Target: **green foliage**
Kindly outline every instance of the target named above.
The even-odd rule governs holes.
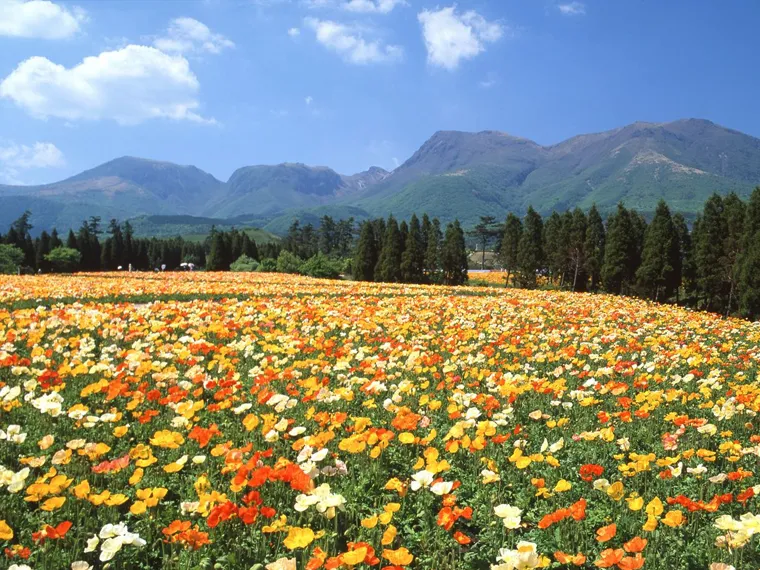
[[[230,271],[237,272],[250,272],[257,271],[259,267],[259,263],[254,259],[244,254],[243,254],[234,262],[230,266]]]
[[[340,275],[342,268],[342,263],[338,260],[333,260],[321,252],[319,252],[307,260],[300,266],[300,274],[311,277],[329,279],[337,279]]]
[[[441,253],[441,260],[443,283],[447,285],[461,285],[467,282],[468,278],[468,263],[464,233],[457,219],[452,223],[447,225]]]
[[[424,279],[424,256],[425,252],[420,223],[416,215],[412,215],[409,225],[408,234],[405,241],[405,248],[401,260],[401,281],[408,283],[422,283]]]
[[[601,278],[606,291],[617,294],[629,292],[634,282],[636,271],[638,267],[637,257],[638,245],[635,240],[637,236],[631,214],[623,205],[619,203],[617,212],[607,220],[607,224],[604,259],[601,271]]]
[[[383,282],[398,282],[401,278],[401,259],[403,248],[403,242],[401,233],[396,219],[391,215],[385,225],[385,232],[383,238],[382,246],[375,271],[376,280]]]
[[[536,286],[537,273],[543,266],[545,260],[544,255],[543,232],[543,222],[540,215],[530,206],[523,222],[523,229],[520,240],[518,244],[517,259],[517,263],[519,270],[519,282],[522,286],[530,288]]]
[[[280,253],[276,261],[276,270],[281,273],[291,273],[295,274],[300,273],[303,262],[299,257],[287,250],[280,251]]]
[[[364,222],[361,226],[360,235],[353,262],[353,278],[360,281],[374,281],[375,275],[375,269],[378,259],[378,245],[376,242],[373,228],[371,222]]]
[[[258,271],[263,272],[277,272],[277,260],[272,258],[263,258],[260,262],[258,269]]]
[[[5,244],[0,244],[0,273],[5,274],[14,274],[18,272],[20,267],[24,260],[24,252],[15,245]]]
[[[70,273],[77,270],[79,268],[82,258],[81,253],[77,250],[62,246],[54,249],[44,257],[50,263],[54,271],[61,273]]]
[[[667,299],[677,290],[681,282],[681,250],[678,234],[667,205],[664,201],[660,201],[654,217],[645,234],[641,264],[636,272],[637,286],[644,295],[654,300],[659,300],[662,294]]]

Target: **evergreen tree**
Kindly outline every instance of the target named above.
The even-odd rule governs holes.
[[[353,263],[353,273],[354,279],[361,281],[375,281],[375,267],[378,261],[378,250],[373,228],[372,223],[368,221],[361,224],[360,235]]]
[[[428,247],[428,237],[430,233],[431,223],[430,219],[427,213],[424,213],[422,217],[421,226],[421,240],[423,255],[423,267],[425,267],[424,257],[426,254]]]
[[[522,222],[517,216],[510,212],[507,216],[500,242],[499,249],[499,261],[507,273],[505,283],[506,287],[510,282],[510,277],[516,270],[518,266],[518,252],[519,244],[522,233]]]
[[[212,227],[210,238],[210,245],[209,252],[206,257],[206,263],[205,268],[209,271],[223,271],[229,269],[229,263],[226,262],[228,255],[225,249],[225,237],[222,232],[219,231]]]
[[[564,222],[563,218],[555,210],[549,217],[543,225],[543,241],[546,264],[549,274],[549,279],[553,283],[560,277],[567,264],[566,247],[567,243],[564,228]]]
[[[375,272],[376,280],[384,282],[399,282],[401,277],[400,270],[402,251],[403,246],[401,233],[396,219],[391,215],[388,220],[385,226],[385,233]]]
[[[664,200],[660,200],[657,206],[654,217],[645,234],[641,264],[636,273],[637,285],[642,294],[656,301],[669,298],[677,289],[680,283],[681,271],[681,254],[677,231],[673,223],[669,208]]]
[[[410,283],[423,283],[424,253],[419,219],[413,214],[409,224],[409,228],[404,250],[401,261],[401,278],[403,282]]]
[[[518,247],[517,257],[519,272],[519,280],[521,286],[529,288],[536,286],[537,278],[537,272],[543,268],[544,260],[543,229],[542,217],[531,207],[529,207],[523,223],[523,230]]]
[[[711,310],[720,309],[725,291],[725,272],[722,264],[725,254],[724,248],[727,231],[724,210],[723,200],[718,194],[713,194],[705,204],[700,222],[698,240],[695,244],[698,290],[704,301],[704,308]]]
[[[427,246],[425,250],[424,264],[427,280],[432,283],[439,283],[441,270],[441,252],[443,236],[440,227],[440,222],[438,218],[434,218],[431,223],[427,235]]]
[[[53,228],[50,237],[50,248],[51,250],[64,245],[60,238],[57,229]]]
[[[760,187],[757,187],[751,195],[746,210],[742,246],[743,252],[739,261],[739,311],[742,316],[752,319],[760,318]]]
[[[608,218],[606,234],[604,260],[601,270],[601,279],[606,291],[617,294],[627,293],[634,279],[638,264],[636,260],[637,252],[636,237],[630,213],[622,204],[618,204],[617,211]]]
[[[441,253],[441,263],[443,275],[443,283],[447,285],[461,285],[467,282],[468,278],[468,261],[464,233],[458,220],[455,220],[455,222],[447,225]]]
[[[335,222],[331,216],[326,215],[321,218],[318,233],[318,247],[319,251],[327,255],[331,255],[337,246],[338,228]]]
[[[74,249],[79,249],[78,244],[78,242],[75,234],[72,229],[70,229],[68,235],[66,245],[67,248]]]
[[[604,261],[605,241],[605,232],[604,223],[597,209],[595,203],[589,211],[587,218],[587,223],[584,247],[586,254],[586,259],[585,268],[591,282],[591,291],[597,291],[601,283],[601,269]]]
[[[258,261],[260,260],[260,256],[256,242],[244,231],[242,232],[241,241],[242,254],[253,260]]]
[[[587,278],[585,269],[586,265],[586,240],[587,218],[583,211],[578,208],[576,208],[566,223],[567,245],[569,268],[571,272],[573,291],[585,290]]]
[[[727,316],[732,312],[739,274],[739,260],[742,253],[744,233],[743,229],[746,212],[745,203],[733,192],[724,198],[724,213],[726,228],[726,235],[724,241],[723,256],[720,260],[728,290],[728,298],[725,312]]]
[[[43,230],[35,243],[35,267],[39,270],[45,273],[50,272],[50,267],[49,263],[44,257],[53,249],[51,246],[51,237],[47,232]]]
[[[687,294],[694,291],[695,273],[695,268],[692,243],[692,237],[690,233],[685,219],[681,213],[675,213],[672,218],[675,230],[678,237],[681,272],[680,287],[676,289],[676,301],[679,302],[680,298],[679,288],[683,288]]]

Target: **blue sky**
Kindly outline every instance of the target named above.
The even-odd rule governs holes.
[[[610,129],[638,120],[663,121],[696,116],[760,137],[760,79],[756,33],[760,4],[753,0],[718,2],[714,0],[461,0],[457,3],[422,0],[250,0],[94,1],[0,0],[0,183],[42,183],[58,180],[116,157],[130,155],[195,165],[225,181],[237,166],[293,162],[329,166],[346,175],[376,165],[389,169],[406,159],[436,130],[500,130],[550,145],[576,134]]]

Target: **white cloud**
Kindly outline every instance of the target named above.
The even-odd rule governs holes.
[[[312,104],[313,100],[313,98],[312,96],[309,96],[305,97],[305,102],[307,106]]]
[[[478,86],[484,89],[488,89],[492,87],[497,84],[497,77],[495,73],[489,72],[485,80],[481,80],[478,84]]]
[[[300,35],[300,29],[296,27],[292,27],[287,32],[290,37],[296,37]]]
[[[80,63],[70,68],[55,63],[44,57],[32,57],[20,63],[0,84],[0,98],[8,98],[33,116],[39,118],[54,117],[69,120],[113,120],[121,124],[136,124],[152,118],[166,118],[208,123],[215,121],[206,119],[195,113],[199,105],[197,98],[199,84],[186,59],[179,55],[169,55],[153,47],[129,45],[121,49],[103,52],[96,56],[87,57]]]
[[[485,44],[494,42],[501,38],[504,32],[503,26],[495,22],[489,22],[477,13],[471,10],[459,15],[456,10],[456,5],[434,11],[424,10],[417,15],[421,26],[430,64],[451,70],[456,69],[462,60],[472,58],[485,50]]]
[[[203,23],[188,17],[181,17],[171,21],[165,36],[157,38],[152,44],[163,52],[181,54],[203,52],[218,54],[224,49],[234,47],[234,43],[221,34],[215,34]]]
[[[405,0],[350,0],[343,5],[343,8],[348,11],[366,13],[376,13],[385,14],[389,13],[397,6],[405,5],[406,4]]]
[[[0,36],[7,36],[46,39],[62,39],[71,37],[79,31],[81,26],[87,19],[85,11],[79,7],[75,7],[70,10],[62,6],[47,0],[0,0]]]
[[[314,31],[318,42],[338,54],[347,62],[354,64],[388,63],[400,60],[403,56],[402,46],[386,44],[379,40],[368,40],[364,38],[365,30],[355,27],[328,20],[320,20],[313,18],[307,18],[304,23]]]
[[[48,142],[35,142],[32,146],[22,145],[12,142],[4,142],[0,140],[0,181],[12,184],[20,184],[19,175],[26,170],[65,166],[64,154],[53,144]]]
[[[562,14],[571,16],[576,15],[583,15],[586,13],[586,9],[585,4],[577,1],[574,1],[569,3],[559,4],[557,7]]]

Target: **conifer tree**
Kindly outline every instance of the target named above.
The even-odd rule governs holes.
[[[692,237],[690,233],[684,216],[679,213],[675,213],[672,218],[675,230],[678,237],[681,274],[679,282],[679,286],[676,290],[676,302],[680,302],[680,289],[682,289],[688,294],[693,292],[695,277],[695,271],[692,242]]]
[[[224,235],[216,229],[212,227],[210,238],[210,247],[209,252],[206,257],[206,270],[211,271],[221,271],[229,269],[229,265],[226,265],[225,260],[227,256],[225,250],[225,242]]]
[[[585,290],[587,278],[585,270],[586,262],[586,253],[585,244],[587,221],[586,215],[577,207],[573,212],[571,217],[566,224],[567,236],[567,246],[569,265],[571,272],[573,291]]]
[[[597,209],[595,203],[588,212],[586,233],[584,247],[586,254],[586,259],[585,268],[590,279],[591,290],[595,292],[598,290],[601,284],[601,269],[604,261],[605,239],[605,230],[604,223]]]
[[[630,213],[622,204],[618,204],[617,211],[608,218],[606,234],[604,260],[601,270],[601,279],[606,291],[617,294],[626,293],[632,283],[637,269],[635,235]]]
[[[518,247],[517,257],[519,272],[519,281],[521,286],[529,288],[536,286],[537,280],[537,272],[543,268],[544,260],[543,229],[542,217],[530,206],[524,220],[522,233]]]
[[[467,282],[468,278],[468,265],[466,247],[464,233],[458,220],[455,220],[455,222],[448,224],[446,230],[441,253],[441,263],[443,275],[443,283],[447,285],[461,285]]]
[[[496,218],[492,216],[480,216],[480,222],[467,234],[475,238],[481,250],[481,269],[485,269],[485,257],[486,249],[493,239],[497,237],[499,233],[499,230],[497,226]]]
[[[361,281],[375,281],[375,267],[378,261],[378,253],[372,223],[368,221],[361,224],[360,235],[353,263],[354,279]]]
[[[676,230],[668,207],[664,200],[660,200],[657,206],[653,220],[646,230],[643,247],[641,264],[636,273],[637,285],[642,294],[656,301],[669,298],[676,290],[680,283],[680,247]]]
[[[427,235],[427,246],[425,250],[424,266],[428,281],[432,283],[440,283],[441,262],[442,234],[440,227],[440,222],[438,218],[434,218],[431,223]]]
[[[505,286],[509,285],[511,276],[516,271],[518,264],[518,249],[520,240],[522,233],[522,222],[517,216],[510,212],[507,216],[501,238],[499,249],[499,261],[507,273],[505,282]]]
[[[760,318],[760,187],[756,187],[750,197],[746,210],[742,243],[743,251],[739,261],[739,311],[742,316],[752,319]]]
[[[733,192],[724,198],[724,215],[726,227],[726,235],[724,241],[724,248],[721,264],[728,290],[728,297],[725,310],[727,316],[732,312],[739,274],[739,260],[742,253],[744,233],[743,229],[746,212],[745,203]]]
[[[713,194],[705,204],[700,221],[698,241],[694,243],[696,256],[698,290],[704,301],[704,308],[711,310],[720,309],[725,290],[725,272],[721,262],[725,255],[724,244],[724,239],[727,233],[727,229],[724,211],[723,199],[718,194]]]
[[[403,282],[410,283],[423,283],[423,276],[424,254],[419,218],[413,214],[410,220],[408,233],[401,261],[401,278]]]
[[[566,239],[563,216],[554,211],[549,217],[543,225],[543,240],[546,265],[549,272],[549,278],[552,283],[559,279],[566,266],[567,259],[566,252]]]
[[[402,249],[402,236],[396,219],[391,214],[385,226],[385,233],[378,261],[378,266],[376,270],[376,279],[383,282],[399,282],[401,277],[400,272]]]

